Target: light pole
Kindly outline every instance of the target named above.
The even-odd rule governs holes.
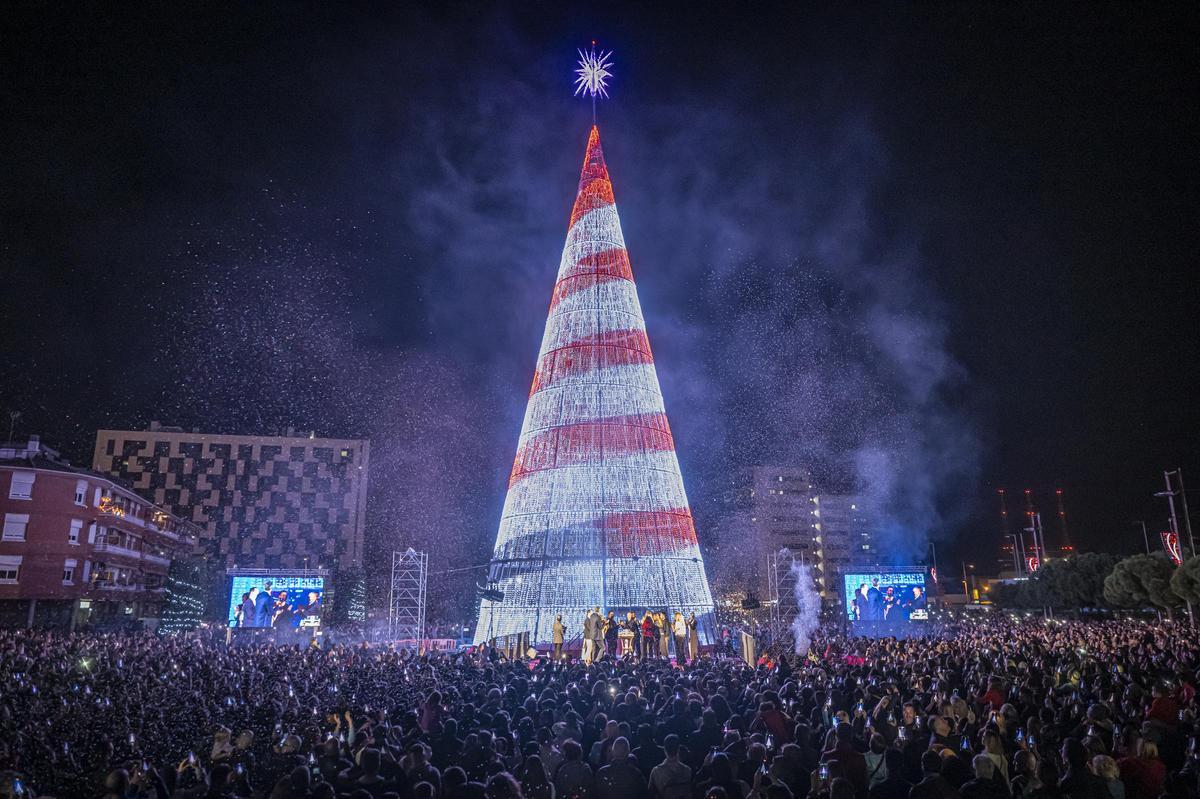
[[[1189,547],[1191,551],[1192,557],[1196,557],[1196,550],[1186,496],[1186,492],[1183,481],[1181,467],[1175,470],[1176,480],[1178,484],[1178,493],[1181,499],[1184,518],[1184,522],[1189,541]]]
[[[1133,521],[1132,524],[1136,525],[1140,524],[1143,534],[1146,552],[1147,555],[1151,554],[1146,523],[1144,520]]]
[[[1164,470],[1164,478],[1167,490],[1163,492],[1156,493],[1155,496],[1167,496],[1169,504],[1171,529],[1178,541],[1179,531],[1178,520],[1175,509],[1174,497],[1177,493],[1182,494],[1182,490],[1178,491],[1174,490],[1171,481],[1171,474],[1179,475],[1178,469],[1173,472]],[[1187,600],[1187,609],[1191,627],[1195,629],[1196,623],[1191,601]],[[1190,541],[1193,558],[1195,554],[1194,541]]]

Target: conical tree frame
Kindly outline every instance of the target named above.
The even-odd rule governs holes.
[[[579,635],[585,613],[596,606],[623,617],[628,610],[696,614],[702,638],[710,639],[713,604],[671,433],[597,127],[592,127],[571,217],[490,566],[488,587],[502,592],[503,601],[482,600],[475,641],[528,632],[533,642],[548,642],[557,614],[568,626],[568,638]]]

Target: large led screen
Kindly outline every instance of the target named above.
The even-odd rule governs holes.
[[[882,622],[925,621],[929,619],[925,578],[923,571],[853,573],[844,575],[844,599],[848,619],[853,622]]]
[[[231,627],[290,629],[319,626],[324,610],[324,577],[310,574],[291,574],[284,573],[267,576],[235,575],[232,580],[227,621]]]

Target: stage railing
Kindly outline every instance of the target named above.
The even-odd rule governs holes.
[[[410,638],[406,639],[396,639],[394,642],[397,646],[409,648],[415,648],[422,652],[452,651],[458,649],[458,643],[457,639],[449,638],[424,638],[420,640]]]
[[[517,660],[526,659],[528,650],[530,646],[530,631],[497,637],[489,640],[489,647],[493,648],[508,660]]]

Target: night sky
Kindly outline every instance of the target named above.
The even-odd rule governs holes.
[[[333,4],[157,5],[147,9],[10,5],[4,19],[2,228],[4,312],[0,317],[0,408],[21,410],[18,434],[37,432],[79,463],[89,463],[96,428],[142,428],[153,419],[212,432],[275,433],[287,427],[373,439],[370,537],[378,549],[416,542],[444,564],[485,562],[491,548],[586,141],[591,106],[570,94],[575,48],[593,40],[616,51],[612,99],[600,104],[601,133],[678,450],[703,543],[716,523],[732,469],[752,463],[810,463],[824,481],[853,482],[883,505],[899,560],[928,531],[949,558],[985,559],[1001,538],[995,488],[1033,488],[1048,512],[1054,488],[1064,488],[1072,534],[1079,548],[1131,552],[1142,543],[1131,519],[1163,527],[1162,469],[1180,466],[1200,490],[1197,301],[1200,9],[1194,4],[895,4],[803,13],[786,6],[521,4],[509,8],[456,4],[420,12]]]

